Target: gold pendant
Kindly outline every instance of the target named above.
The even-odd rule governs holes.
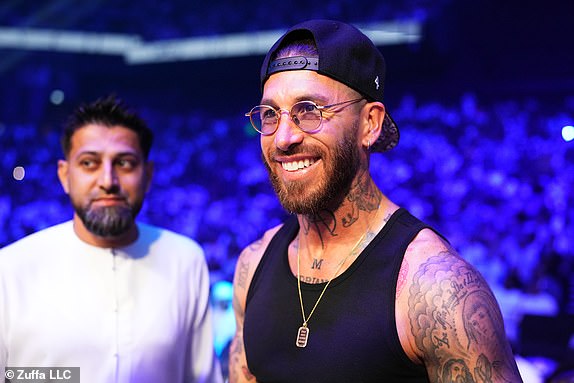
[[[297,337],[296,343],[297,347],[303,348],[306,347],[308,339],[309,334],[309,330],[305,323],[304,322],[303,326],[299,327]]]

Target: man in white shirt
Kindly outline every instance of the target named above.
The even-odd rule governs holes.
[[[67,121],[61,143],[66,158],[58,162],[58,177],[74,208],[73,220],[42,230],[0,250],[0,371],[13,367],[80,367],[81,383],[136,382],[200,382],[217,383],[222,381],[221,370],[214,352],[209,295],[209,275],[202,248],[195,241],[167,230],[135,222],[151,180],[154,166],[148,159],[153,137],[145,122],[117,99],[109,97],[78,108]]]

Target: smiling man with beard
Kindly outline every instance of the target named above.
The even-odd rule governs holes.
[[[389,199],[372,180],[369,167],[371,152],[387,152],[398,144],[399,131],[382,103],[385,74],[385,62],[380,52],[364,34],[351,25],[329,20],[310,20],[292,27],[275,43],[266,56],[261,69],[262,102],[246,114],[255,130],[260,133],[262,156],[273,186],[283,207],[292,214],[284,223],[267,231],[262,238],[243,250],[238,260],[234,278],[234,307],[237,325],[229,356],[230,382],[235,383],[248,382],[336,383],[363,382],[441,382],[443,377],[452,375],[452,360],[468,369],[470,382],[521,382],[509,343],[505,338],[502,318],[495,298],[481,275],[459,255],[441,235]],[[481,330],[497,339],[491,342],[480,342],[468,337],[470,331],[464,308],[467,300],[484,307],[492,321],[483,321]]]
[[[193,240],[170,231],[135,221],[152,180],[153,164],[148,159],[152,143],[152,133],[143,120],[119,100],[109,97],[77,108],[66,123],[61,141],[65,159],[58,161],[58,175],[65,192],[69,195],[75,213],[72,220],[35,233],[0,250],[0,370],[9,367],[51,368],[55,367],[78,368],[82,383],[206,382],[222,382],[221,370],[214,353],[210,307],[208,303],[209,276],[202,248]],[[78,374],[72,380],[80,383]]]

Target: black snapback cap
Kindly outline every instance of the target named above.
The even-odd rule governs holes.
[[[357,91],[371,101],[382,101],[383,97],[386,68],[385,61],[380,51],[367,36],[352,25],[332,20],[309,20],[291,27],[271,48],[264,59],[261,70],[261,89],[272,73],[291,70],[312,70],[342,83]],[[300,56],[283,58],[271,60],[277,50],[282,46],[284,41],[297,41],[299,36],[311,36],[315,42],[319,57],[308,57]],[[371,147],[371,151],[378,152],[384,152],[393,148],[398,144],[399,138],[398,127],[387,112],[382,125],[382,131],[378,139]]]

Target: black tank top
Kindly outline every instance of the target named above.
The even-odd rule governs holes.
[[[290,270],[287,254],[288,246],[297,234],[298,222],[295,216],[289,218],[270,242],[256,270],[247,295],[244,325],[244,341],[248,367],[259,383],[278,382],[304,383],[405,382],[428,382],[425,368],[410,361],[402,349],[396,329],[395,314],[395,296],[398,274],[406,248],[420,230],[427,226],[402,208],[395,212],[383,228],[347,270],[331,282],[308,324],[309,332],[308,345],[304,349],[296,346],[298,329],[303,323],[297,288],[297,279]],[[325,284],[309,284],[301,282],[301,286],[306,316],[310,312]]]

